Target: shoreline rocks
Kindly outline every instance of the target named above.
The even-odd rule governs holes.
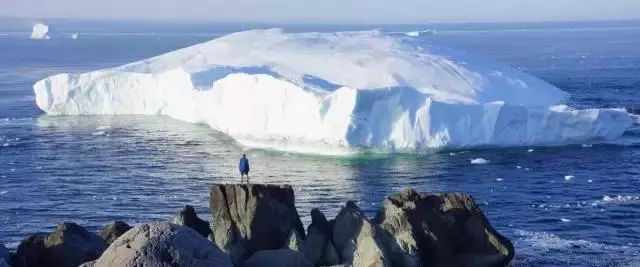
[[[312,221],[305,232],[296,209],[293,188],[288,185],[274,185],[218,184],[211,188],[210,206],[213,219],[213,230],[208,222],[199,218],[193,207],[186,206],[168,220],[146,223],[133,228],[123,222],[111,222],[100,231],[100,237],[73,223],[60,223],[53,233],[37,233],[29,235],[19,246],[13,258],[4,247],[0,245],[0,266],[81,266],[85,267],[120,266],[235,266],[239,267],[268,266],[437,266],[507,266],[515,254],[513,244],[494,229],[470,195],[462,193],[448,193],[426,194],[409,189],[386,197],[373,219],[369,219],[354,201],[347,201],[334,219],[328,220],[319,209],[310,210]]]
[[[120,236],[132,228],[132,227],[125,223],[126,222],[118,221],[113,221],[108,224],[100,231],[99,235],[104,239],[107,244],[110,244]]]
[[[227,185],[214,185],[211,190],[210,197],[210,206],[213,217],[213,230],[215,243],[224,251],[230,254],[234,263],[237,264],[245,260],[257,251],[287,248],[290,232],[295,230],[301,239],[305,239],[304,229],[295,207],[295,199],[292,187],[288,185],[238,184],[229,184]]]
[[[97,259],[107,247],[106,242],[99,236],[86,230],[75,223],[70,223],[66,222],[57,225],[56,229],[51,234],[39,233],[29,235],[18,247],[13,261],[11,266],[48,266],[75,267],[85,262]]]

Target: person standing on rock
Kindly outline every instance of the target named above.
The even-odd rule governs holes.
[[[246,154],[243,154],[241,160],[240,158],[239,166],[239,170],[241,174],[241,184],[245,174],[247,177],[247,184],[249,184],[249,169],[250,171],[249,162],[247,158],[246,159]]]

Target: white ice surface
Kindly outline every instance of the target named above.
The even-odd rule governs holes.
[[[40,23],[36,23],[38,24],[33,25],[32,33],[30,38],[33,39],[50,39],[50,37],[48,34],[49,30],[49,26]]]
[[[397,34],[387,34],[375,31],[331,33],[285,33],[278,29],[240,32],[141,61],[114,68],[79,74],[59,74],[37,82],[34,86],[38,106],[49,114],[159,114],[194,123],[204,123],[227,134],[245,146],[324,154],[343,154],[369,150],[380,152],[408,152],[483,146],[511,146],[550,145],[612,139],[620,136],[631,123],[630,115],[622,109],[598,109],[576,110],[561,104],[567,99],[568,94],[541,80],[510,68],[466,53],[431,45],[425,40]]]

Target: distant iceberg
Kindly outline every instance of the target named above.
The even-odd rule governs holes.
[[[38,23],[33,26],[33,28],[32,33],[30,38],[33,39],[50,39],[50,36],[48,35],[49,29],[49,27],[50,26],[39,23]]]
[[[77,40],[79,37],[79,33],[74,33],[71,35],[71,39]]]
[[[37,82],[34,86],[37,105],[48,114],[131,114],[166,115],[183,121],[206,124],[247,146],[308,153],[331,154],[346,154],[366,151],[383,152],[412,152],[448,148],[463,148],[483,146],[516,146],[551,145],[613,139],[620,136],[631,123],[630,115],[623,109],[592,109],[578,110],[562,105],[568,97],[567,93],[539,79],[507,67],[466,53],[432,45],[424,40],[396,34],[388,34],[376,31],[328,33],[286,33],[278,29],[240,32],[141,61],[114,68],[79,74],[59,74]]]
[[[420,31],[414,31],[406,32],[405,35],[412,37],[416,37],[428,35],[433,35],[437,33],[436,30],[424,30]]]

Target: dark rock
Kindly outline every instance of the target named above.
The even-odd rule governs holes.
[[[317,209],[313,209],[311,212],[312,223],[307,227],[307,238],[305,241],[306,257],[317,266],[330,266],[340,264],[340,259],[331,239],[331,232],[330,225],[323,213]]]
[[[213,216],[213,224],[214,240],[219,247],[230,254],[234,263],[239,263],[257,251],[264,250],[275,250],[288,246],[289,236],[292,230],[297,231],[301,239],[305,238],[303,227],[296,210],[293,189],[288,185],[231,184],[227,185],[216,185],[212,187],[210,205]]]
[[[381,209],[374,220],[387,233],[393,236],[396,242],[385,242],[396,249],[390,249],[395,264],[399,264],[404,260],[414,259],[418,256],[423,266],[506,266],[514,256],[514,249],[512,243],[494,230],[482,212],[476,205],[472,197],[463,193],[446,193],[433,195],[419,194],[412,190],[408,190],[392,195],[386,198]]]
[[[213,233],[208,222],[197,217],[196,210],[191,206],[187,205],[172,218],[172,223],[189,227],[195,230],[206,238]]]
[[[275,267],[312,267],[314,266],[309,260],[305,258],[303,254],[298,252],[286,249],[281,249],[279,250],[265,250],[259,251],[253,254],[248,260],[244,262],[243,267],[260,267],[264,266]]]
[[[369,222],[361,211],[354,202],[348,201],[345,207],[343,207],[333,222],[332,232],[332,238],[342,263],[357,266],[391,266],[378,226]]]
[[[108,224],[101,230],[99,234],[107,243],[108,244],[110,244],[120,236],[132,228],[132,227],[125,223],[121,221],[113,221]]]
[[[9,250],[2,244],[0,244],[0,267],[5,266],[9,266],[11,263],[11,254]],[[6,265],[3,265],[4,264]]]
[[[107,244],[98,236],[88,231],[74,223],[63,223],[58,225],[54,232],[50,234],[41,233],[29,235],[18,247],[13,266],[58,266],[63,267],[70,266],[75,267],[85,262],[93,260],[99,257],[106,248]]]
[[[128,231],[113,242],[97,261],[88,266],[100,267],[113,266],[228,266],[233,266],[228,255],[224,253],[216,246],[194,230],[188,227],[178,225],[167,222],[153,222],[139,226]]]

